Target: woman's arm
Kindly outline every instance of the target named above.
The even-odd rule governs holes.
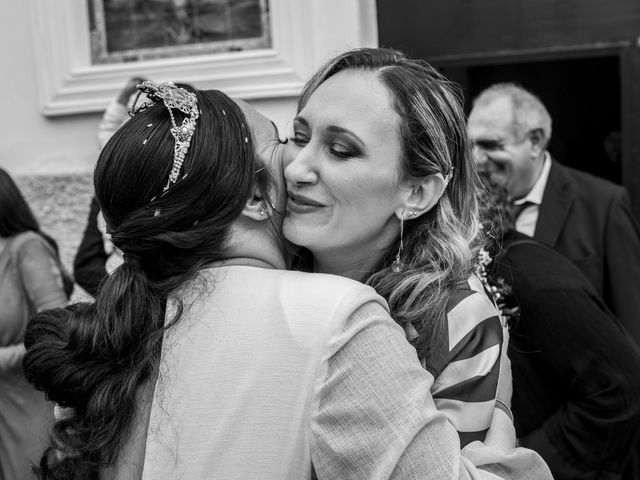
[[[327,360],[319,387],[320,395],[312,422],[312,458],[319,479],[394,479],[523,478],[550,479],[550,475],[541,459],[533,452],[522,449],[511,450],[508,455],[479,443],[469,452],[480,468],[475,467],[472,460],[462,455],[457,434],[444,415],[436,410],[430,391],[433,381],[433,376],[421,367],[414,349],[406,340],[402,330],[378,303],[370,302],[353,312],[335,343],[335,350]],[[498,468],[503,460],[509,469],[496,476],[486,470]],[[523,465],[534,470],[518,469],[518,465]]]
[[[25,353],[25,348],[23,343],[2,347],[0,347],[0,373],[12,371],[20,366]]]
[[[507,357],[501,354],[507,344],[506,330],[492,301],[487,297],[477,279],[472,279],[477,289],[459,290],[454,297],[456,302],[447,313],[447,337],[443,339],[444,347],[442,357],[447,360],[442,369],[436,376],[432,392],[436,407],[445,414],[459,433],[462,447],[476,440],[484,441],[494,417],[494,409],[504,407],[496,401],[499,380],[510,373]],[[502,363],[507,370],[502,371]]]
[[[62,275],[58,266],[53,250],[42,237],[38,236],[24,242],[17,251],[17,265],[21,280],[30,304],[35,312],[48,309],[67,305],[67,298],[63,286]]]

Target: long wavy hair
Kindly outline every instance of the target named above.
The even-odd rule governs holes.
[[[51,246],[57,254],[58,250],[57,244],[53,238],[41,230],[39,224],[27,202],[16,184],[9,174],[0,167],[0,237],[9,238],[24,232],[32,231],[42,236]]]
[[[114,464],[129,433],[137,408],[137,395],[153,376],[158,367],[164,330],[179,321],[183,308],[177,289],[196,276],[199,270],[223,257],[231,225],[241,212],[255,185],[267,192],[269,185],[267,169],[261,168],[254,154],[250,132],[240,108],[223,93],[216,91],[196,91],[201,114],[181,171],[182,177],[163,194],[163,189],[172,167],[174,148],[169,112],[164,105],[158,104],[136,115],[116,132],[101,152],[94,174],[95,192],[114,242],[124,253],[124,264],[104,281],[94,303],[83,303],[40,313],[31,320],[25,336],[27,351],[24,362],[27,378],[57,404],[74,409],[74,416],[56,421],[51,438],[51,444],[34,470],[42,479],[97,479],[101,470]],[[177,304],[177,312],[165,323],[167,301]],[[173,110],[177,123],[182,121],[182,113]]]
[[[472,274],[474,262],[481,245],[478,199],[479,182],[473,161],[471,145],[467,134],[460,87],[445,78],[425,61],[410,59],[399,51],[381,48],[363,48],[346,52],[330,60],[307,82],[299,99],[298,112],[303,109],[313,92],[327,79],[343,70],[357,70],[374,72],[392,94],[396,111],[401,119],[400,130],[403,147],[401,170],[401,180],[420,179],[433,174],[452,175],[451,180],[437,204],[427,213],[415,219],[405,220],[403,242],[403,271],[395,273],[390,267],[398,250],[399,239],[390,245],[373,270],[364,280],[388,301],[394,319],[403,326],[410,322],[420,334],[414,342],[421,358],[426,359],[427,369],[438,363],[434,357],[438,344],[443,341],[446,324],[447,303],[451,291]]]

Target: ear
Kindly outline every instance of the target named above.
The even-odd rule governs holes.
[[[241,213],[244,216],[256,221],[262,221],[267,220],[270,216],[270,210],[266,201],[258,191],[256,187],[254,187],[252,196],[247,201]]]
[[[542,153],[544,149],[546,144],[546,140],[543,128],[536,128],[529,131],[527,135],[531,143],[533,156],[537,158]]]
[[[446,186],[442,175],[438,173],[427,176],[420,180],[412,180],[405,186],[406,190],[402,204],[395,212],[396,216],[400,219],[409,220],[416,218],[424,214],[433,208],[440,199],[444,192]]]

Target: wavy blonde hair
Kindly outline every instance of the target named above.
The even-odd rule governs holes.
[[[411,59],[398,51],[380,48],[364,48],[346,52],[330,60],[307,82],[298,102],[298,112],[303,108],[314,91],[326,80],[340,71],[357,70],[374,72],[393,95],[395,109],[401,120],[400,126],[403,148],[400,180],[420,179],[433,174],[453,175],[440,200],[429,212],[415,219],[405,221],[403,241],[405,246],[402,257],[404,267],[401,272],[393,272],[390,266],[397,252],[399,239],[390,245],[371,273],[363,279],[388,301],[394,320],[403,326],[410,322],[420,334],[414,342],[420,356],[426,360],[427,368],[439,362],[434,357],[438,344],[443,341],[446,328],[447,303],[454,289],[472,274],[476,257],[481,245],[478,197],[480,185],[473,161],[471,146],[467,133],[460,88],[448,80],[425,61]]]

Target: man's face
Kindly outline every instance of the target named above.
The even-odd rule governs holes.
[[[517,199],[527,195],[535,183],[539,172],[538,156],[529,137],[526,133],[521,135],[517,132],[511,100],[506,97],[499,97],[473,107],[469,117],[468,124],[469,133],[474,145],[474,153],[477,166],[481,170],[489,170],[493,181],[506,187],[511,197]]]

